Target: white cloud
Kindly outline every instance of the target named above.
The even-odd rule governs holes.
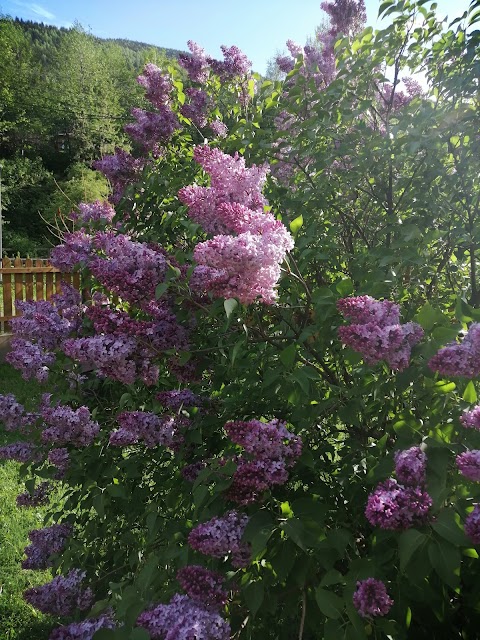
[[[53,20],[56,16],[43,7],[37,4],[29,4],[28,7],[31,11],[41,17],[49,20]]]

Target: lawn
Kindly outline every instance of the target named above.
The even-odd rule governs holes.
[[[22,509],[17,508],[15,501],[17,495],[26,489],[19,476],[19,465],[12,462],[0,462],[0,640],[47,640],[53,624],[49,618],[39,613],[23,600],[22,593],[26,588],[49,580],[49,574],[44,572],[22,570],[20,565],[25,547],[28,543],[28,532],[32,529],[43,527],[44,508]],[[21,403],[29,406],[42,391],[33,381],[26,382],[10,365],[0,364],[0,394],[13,393]],[[0,429],[0,444],[6,444],[16,437]]]

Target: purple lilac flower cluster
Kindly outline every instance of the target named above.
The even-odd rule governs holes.
[[[55,448],[49,451],[47,458],[49,463],[57,468],[57,472],[55,476],[56,479],[62,479],[65,475],[70,465],[70,456],[68,450],[63,447]]]
[[[232,565],[239,568],[248,566],[251,555],[250,545],[242,541],[242,537],[248,522],[248,518],[245,514],[241,514],[236,511],[231,511],[221,517],[214,517],[209,521],[197,525],[190,533],[188,539],[189,545],[194,549],[204,554],[217,558],[223,558],[229,554],[231,555]]]
[[[248,455],[237,457],[237,467],[233,476],[233,481],[227,493],[229,499],[241,505],[246,505],[257,500],[261,493],[275,485],[284,484],[288,478],[288,468],[292,466],[301,454],[302,448],[302,440],[287,430],[284,423],[277,420],[265,423],[256,420],[246,421],[235,421],[225,424],[225,431],[233,442],[243,447]]]
[[[171,94],[173,90],[172,82],[170,77],[162,72],[162,70],[153,63],[147,63],[144,67],[142,74],[137,77],[137,81],[145,90],[145,97],[151,104],[157,108],[170,105],[171,100]]]
[[[469,450],[457,456],[456,461],[457,466],[462,475],[468,479],[476,482],[480,482],[480,450]]]
[[[144,151],[152,151],[155,157],[160,154],[160,142],[164,143],[173,135],[174,131],[180,129],[180,124],[176,115],[172,110],[170,106],[160,105],[155,112],[146,111],[140,108],[135,107],[131,109],[131,114],[136,121],[125,125],[124,130],[130,137],[142,146]]]
[[[90,256],[89,267],[95,277],[112,292],[129,302],[136,303],[146,300],[155,299],[155,288],[164,278],[167,265],[164,252],[153,248],[143,243],[135,242],[124,234],[100,233],[95,236],[95,248],[100,251],[102,255]]]
[[[25,548],[25,553],[27,557],[22,563],[22,568],[35,570],[46,569],[52,565],[52,558],[53,554],[60,554],[64,549],[66,540],[71,534],[74,528],[69,524],[55,524],[46,528],[30,531],[28,536],[32,544]]]
[[[197,127],[202,128],[206,126],[208,121],[207,116],[207,110],[209,106],[209,102],[208,95],[203,90],[191,87],[186,89],[185,92],[189,99],[181,108],[182,115],[192,121]]]
[[[137,625],[146,629],[153,640],[202,640],[230,640],[230,626],[217,612],[208,610],[202,607],[185,595],[175,594],[169,604],[161,604],[141,614],[137,620]]]
[[[476,406],[473,410],[465,411],[460,418],[460,421],[465,428],[470,428],[475,429],[480,431],[480,406]]]
[[[23,431],[32,421],[36,420],[37,416],[26,412],[25,408],[20,404],[17,401],[13,394],[1,395],[0,393],[0,421],[3,422],[4,426],[7,431]]]
[[[188,389],[183,389],[181,390],[175,390],[160,392],[155,397],[163,406],[167,407],[173,411],[178,411],[184,407],[200,407],[203,403],[202,398]]]
[[[471,539],[474,544],[480,544],[480,504],[476,504],[472,512],[467,516],[464,527],[466,535]]]
[[[198,476],[201,471],[206,468],[207,465],[205,461],[198,461],[185,466],[181,470],[182,475],[186,481],[194,483]]]
[[[41,586],[28,589],[24,592],[24,599],[35,608],[43,613],[58,616],[72,616],[77,610],[84,611],[90,608],[93,602],[93,593],[90,588],[83,588],[82,583],[86,574],[79,570],[72,570],[65,576],[60,575],[55,577],[52,581]]]
[[[11,460],[22,463],[32,462],[39,459],[39,453],[37,448],[32,442],[28,442],[18,441],[20,442],[11,443],[0,447],[0,460]]]
[[[420,341],[423,336],[423,330],[418,324],[410,322],[405,324],[400,324],[399,311],[399,306],[387,300],[381,301],[376,300],[368,296],[361,296],[342,299],[337,302],[337,307],[344,317],[352,321],[352,325],[339,327],[338,332],[340,338],[343,343],[361,354],[367,364],[372,365],[384,360],[392,369],[401,371],[408,366],[412,347]]]
[[[222,44],[221,49],[224,57],[223,61],[214,59],[206,55],[204,49],[192,41],[188,41],[187,45],[191,53],[189,54],[180,54],[178,58],[179,63],[187,72],[190,80],[197,83],[204,84],[207,80],[211,71],[218,76],[222,82],[227,82],[239,77],[244,76],[248,73],[251,67],[251,63],[243,52],[238,47],[234,46],[228,47]]]
[[[183,589],[191,600],[197,604],[204,607],[209,610],[219,610],[225,605],[228,599],[228,592],[224,586],[224,576],[219,573],[198,565],[189,565],[177,571],[177,579]]]
[[[48,640],[92,640],[96,632],[101,629],[113,629],[117,626],[109,614],[104,614],[97,618],[84,620],[81,622],[75,622],[68,625],[59,627],[52,632]]]
[[[46,350],[54,350],[60,343],[72,330],[71,322],[61,314],[59,308],[48,301],[21,301],[17,305],[22,314],[21,316],[12,319],[12,329],[16,336],[28,340],[33,341],[40,347]]]
[[[274,288],[280,276],[280,265],[288,251],[293,248],[293,239],[283,224],[270,213],[262,212],[266,202],[260,191],[266,177],[267,166],[246,168],[244,159],[236,155],[232,157],[207,146],[200,146],[195,149],[194,155],[196,160],[210,176],[210,187],[192,185],[179,190],[179,199],[189,207],[189,216],[209,233],[215,234],[211,240],[197,244],[193,254],[199,266],[195,270],[189,285],[201,291],[210,291],[215,297],[236,298],[247,305],[259,298],[267,304],[273,303],[277,296]]]
[[[51,490],[51,486],[49,482],[42,482],[34,489],[32,493],[28,491],[20,494],[16,497],[16,503],[18,507],[37,507],[46,505],[49,501],[49,495]]]
[[[119,429],[111,433],[109,441],[112,446],[124,446],[136,444],[141,442],[149,448],[160,446],[171,447],[178,443],[181,438],[179,431],[179,426],[183,426],[182,418],[177,418],[170,416],[159,416],[151,412],[137,411],[120,413],[117,417],[117,421],[120,427]]]
[[[52,248],[50,256],[52,265],[64,272],[71,272],[80,265],[84,265],[88,264],[93,248],[93,236],[82,229],[71,233],[66,233],[63,237],[63,243]]]
[[[48,378],[50,368],[54,363],[56,358],[54,353],[46,351],[40,346],[22,338],[14,338],[11,342],[11,350],[4,359],[16,369],[22,372],[22,376],[26,381],[34,378],[40,383],[44,383]]]
[[[90,411],[85,405],[75,410],[66,405],[59,405],[51,407],[44,403],[40,412],[46,426],[42,431],[41,438],[43,442],[63,446],[61,445],[71,444],[77,447],[85,447],[91,444],[99,432],[100,428],[99,424],[91,419]]]
[[[110,182],[112,189],[112,194],[110,198],[113,204],[118,204],[122,197],[126,187],[136,181],[139,177],[145,165],[146,160],[142,158],[137,159],[122,149],[116,148],[115,153],[93,163],[93,167],[104,174]]]
[[[81,203],[78,207],[78,211],[72,211],[70,215],[73,221],[85,224],[101,222],[111,223],[115,215],[115,211],[110,203],[97,200],[93,203]]]
[[[429,366],[433,371],[437,371],[443,375],[450,376],[460,376],[469,378],[473,378],[480,375],[480,323],[473,323],[461,343],[455,342],[447,345],[438,351],[438,352],[429,362]]]
[[[386,616],[394,602],[388,595],[385,584],[381,581],[373,578],[368,579],[357,582],[356,590],[353,596],[353,603],[359,614],[364,618],[371,618],[381,616]]]
[[[374,492],[369,495],[365,512],[366,517],[370,524],[388,530],[404,530],[416,525],[422,525],[427,521],[429,509],[432,505],[432,499],[421,487],[405,486],[390,478],[377,486]]]
[[[426,463],[427,459],[426,455],[418,445],[405,450],[396,452],[394,457],[395,461],[395,470],[396,476],[399,482],[406,486],[424,486],[426,479]]]

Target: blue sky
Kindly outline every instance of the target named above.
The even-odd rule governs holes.
[[[0,0],[0,13],[61,26],[71,26],[76,20],[95,35],[102,37],[122,37],[171,48],[186,49],[187,40],[192,39],[205,48],[211,56],[220,57],[219,46],[223,44],[239,46],[253,62],[254,71],[265,72],[267,62],[279,49],[283,49],[287,38],[303,44],[307,36],[312,34],[316,25],[320,24],[324,15],[320,8],[320,0],[245,0],[232,2],[227,0],[89,0]],[[469,5],[469,0],[437,0],[439,14],[455,17],[462,13]],[[380,0],[366,0],[368,19],[368,24],[375,26]]]

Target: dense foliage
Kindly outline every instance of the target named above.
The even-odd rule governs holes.
[[[479,234],[478,1],[451,26],[439,21],[423,0],[385,1],[380,12],[393,21],[382,31],[365,30],[363,0],[336,0],[322,5],[331,18],[316,46],[287,43],[291,56],[278,60],[286,80],[262,83],[237,47],[222,47],[223,60],[213,59],[194,42],[167,74],[150,63],[139,78],[150,106],[134,110],[135,122],[126,127],[138,153],[119,150],[95,163],[112,184],[110,201],[83,205],[71,216],[75,228],[52,253],[54,265],[83,274],[84,298],[68,286],[52,303],[24,303],[9,361],[28,378],[37,378],[49,391],[32,413],[10,397],[0,397],[0,414],[7,430],[18,433],[18,442],[0,449],[1,457],[23,462],[30,494],[21,504],[45,502],[50,484],[59,487],[44,529],[32,533],[24,564],[54,570],[54,581],[25,591],[25,599],[40,611],[57,616],[61,624],[50,639],[163,640],[250,638],[258,639],[477,638],[479,621],[480,469],[480,406],[476,406],[480,336],[477,262]],[[424,88],[413,77],[421,71],[429,82]]]

